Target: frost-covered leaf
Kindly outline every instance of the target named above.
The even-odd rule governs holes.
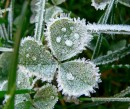
[[[101,9],[99,10],[104,10],[107,5],[112,1],[110,0],[92,0],[92,6],[94,6],[96,10]],[[130,7],[130,0],[118,0],[116,1],[128,7]]]
[[[59,17],[58,17],[54,19],[51,19],[51,21],[47,23],[46,35],[47,37],[48,45],[51,50],[53,54],[57,59],[61,61],[66,60],[72,57],[81,52],[83,51],[81,50],[85,49],[84,47],[88,45],[92,38],[92,34],[91,36],[88,32],[87,34],[85,20],[76,19],[72,19],[64,15]]]
[[[0,91],[4,91],[7,90],[7,80],[0,80]]]
[[[130,7],[130,0],[118,0],[120,3],[126,6]]]
[[[17,72],[17,89],[31,89],[31,84],[30,79],[26,73],[26,70],[25,72],[21,66],[19,66],[19,68]]]
[[[67,0],[51,0],[54,5],[58,5],[66,1]]]
[[[45,14],[45,22],[49,22],[49,19],[52,18],[53,18],[63,12],[63,11],[60,7],[54,6],[47,8]]]
[[[92,61],[97,65],[101,65],[111,63],[120,59],[124,57],[129,54],[130,54],[130,45],[128,45],[128,47],[121,48],[121,49],[113,52],[107,55],[102,56],[95,59]]]
[[[23,39],[20,47],[19,58],[19,64],[22,65],[23,69],[30,71],[29,73],[30,75],[34,75],[38,78],[43,80],[44,81],[51,81],[53,78],[57,67],[57,63],[56,62],[50,53],[50,52],[45,49],[41,42],[39,42],[35,41],[35,39],[30,37],[26,37],[28,38]]]
[[[8,52],[4,52],[6,53],[2,53],[0,56],[0,79],[2,79],[6,80],[8,76],[9,70],[10,66],[9,68],[11,61],[11,57],[12,53]]]
[[[92,6],[94,6],[96,10],[101,9],[99,10],[104,10],[106,6],[110,1],[111,0],[92,0]]]
[[[50,84],[45,84],[47,85],[42,86],[37,92],[34,97],[34,100],[33,105],[38,109],[43,109],[44,106],[44,109],[53,109],[54,105],[56,104],[58,100],[58,96],[57,89],[56,87]]]
[[[18,90],[23,89],[31,89],[32,88],[31,85],[30,79],[27,75],[25,71],[24,71],[22,67],[19,66],[17,73],[17,89],[20,89]],[[21,94],[14,96],[16,97],[15,100],[15,104],[22,103],[20,102],[28,101],[30,99],[30,95],[28,93],[26,94]]]
[[[30,78],[26,76],[25,72],[21,69],[21,68],[20,66],[17,72],[17,90],[24,89],[31,89]],[[24,101],[28,101],[30,99],[30,95],[28,94],[19,94],[14,97],[16,97],[15,100],[15,104],[18,104]],[[4,81],[1,87],[1,90],[5,91],[6,90],[7,90],[8,83],[7,79],[6,81]]]
[[[75,96],[77,97],[83,95],[83,94],[87,96],[90,96],[90,92],[93,93],[96,91],[92,88],[98,88],[98,83],[101,82],[100,78],[100,74],[98,74],[99,70],[98,67],[94,66],[96,65],[94,64],[90,61],[86,61],[83,59],[81,60],[76,60],[67,62],[60,64],[57,78],[58,86],[59,90],[62,90],[62,93],[65,95],[71,96]]]
[[[15,104],[15,109],[37,109],[33,107],[31,102],[29,101],[25,101],[20,103],[16,105]]]

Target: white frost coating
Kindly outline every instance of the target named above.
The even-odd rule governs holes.
[[[80,37],[78,33],[75,33],[74,35],[75,39],[79,39],[79,37]]]
[[[92,0],[92,4],[91,5],[95,7],[96,10],[101,9],[99,10],[104,10],[107,5],[108,4],[110,0],[103,0],[102,2],[98,3],[96,3],[96,0]]]
[[[26,54],[27,59],[29,56],[29,54]]]
[[[74,80],[74,76],[70,73],[67,73],[66,76],[68,80]]]
[[[115,25],[101,24],[97,24],[93,23],[95,24],[88,24],[86,27],[87,31],[92,33],[95,32],[105,33],[112,34],[112,33],[115,34],[122,34],[122,33],[126,34],[130,34],[130,25]]]
[[[2,84],[0,84],[0,91],[4,90],[4,86],[6,85],[8,81],[6,79],[5,82],[4,80]]]
[[[10,48],[0,47],[0,51],[5,52],[13,52],[13,48]]]
[[[34,36],[35,40],[40,41],[42,36],[43,23],[44,17],[45,8],[45,4],[46,0],[40,0],[36,3],[38,4],[36,4],[38,9],[36,10],[38,10],[37,13],[37,17],[36,21],[38,22],[35,22],[35,35]]]
[[[19,65],[21,65],[23,69],[24,70],[28,72],[26,73],[30,76],[36,76],[37,79],[41,79],[42,81],[46,81],[50,82],[52,81],[55,74],[56,69],[57,67],[57,63],[50,53],[50,52],[46,50],[43,46],[44,45],[39,45],[36,40],[31,40],[31,43],[28,39],[25,44],[25,40],[21,47],[20,45],[19,56]],[[31,58],[26,58],[29,56]],[[27,48],[31,47],[30,48],[30,49]],[[24,56],[28,55],[27,56],[27,57]]]
[[[58,15],[62,13],[63,11],[60,7],[56,6],[52,6],[48,8],[47,7],[45,14],[45,21],[46,23],[49,22],[50,19],[53,18]]]
[[[75,29],[73,28],[75,27],[70,27],[71,30]]]
[[[11,8],[7,8],[5,9],[0,9],[0,13],[5,13],[7,11],[11,11]]]
[[[38,45],[43,45],[41,41],[38,41],[34,39],[34,37],[29,36],[24,38],[21,40],[21,45],[22,47],[24,43],[28,41],[32,41],[37,42]]]
[[[36,58],[34,55],[32,58],[35,62]]]
[[[47,109],[53,109],[55,104],[57,103],[58,99],[58,97],[57,88],[51,84],[45,84],[47,85],[43,85],[40,89],[39,87],[39,91],[38,89],[37,92],[34,96],[33,105],[39,109],[44,109],[42,108]]]
[[[66,46],[67,46],[71,47],[73,44],[74,43],[70,40],[66,40],[65,42]]]
[[[66,32],[66,28],[62,28],[61,31]]]
[[[60,36],[56,38],[56,42],[59,43],[61,42],[61,37]]]

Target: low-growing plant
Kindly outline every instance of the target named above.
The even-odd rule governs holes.
[[[91,93],[96,93],[96,88],[101,88],[97,85],[101,82],[101,72],[102,67],[106,67],[117,68],[115,67],[121,68],[123,67],[130,68],[129,64],[113,65],[110,64],[130,54],[130,45],[124,46],[122,45],[126,45],[126,41],[121,41],[116,47],[122,46],[121,47],[105,55],[100,54],[102,42],[105,42],[103,35],[104,34],[114,37],[115,34],[122,35],[126,35],[126,36],[130,34],[130,25],[114,24],[107,24],[109,18],[114,5],[120,3],[125,5],[129,7],[129,1],[119,0],[92,0],[92,5],[97,9],[107,9],[103,15],[99,20],[98,23],[87,23],[85,19],[82,19],[74,15],[68,11],[58,6],[59,5],[66,1],[64,0],[53,0],[49,1],[45,0],[29,0],[25,1],[21,14],[14,23],[17,24],[17,30],[14,34],[13,29],[13,19],[14,1],[12,0],[10,4],[9,8],[0,10],[1,19],[4,13],[8,12],[8,29],[6,29],[6,25],[2,23],[0,26],[1,45],[0,50],[2,52],[0,56],[0,87],[1,93],[6,97],[3,101],[3,109],[9,109],[13,108],[18,109],[53,109],[58,100],[64,105],[64,101],[69,102],[73,102],[77,104],[85,100],[89,101],[93,101],[93,106],[108,102],[118,101],[123,102],[130,102],[130,97],[123,97],[130,93],[129,87],[117,94],[112,97],[91,97]],[[34,33],[29,36],[23,37],[22,29],[24,29],[24,19],[29,3],[32,13],[30,19],[30,23],[35,24]],[[79,54],[82,54],[83,50],[88,53],[90,49],[93,53],[92,55],[87,57],[83,56],[80,58]],[[94,41],[97,36],[96,43]]]

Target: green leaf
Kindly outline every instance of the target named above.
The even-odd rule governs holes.
[[[51,0],[54,5],[58,5],[66,1],[67,0]]]
[[[94,64],[90,61],[86,61],[83,59],[81,60],[76,60],[63,63],[59,65],[59,69],[57,79],[58,85],[58,89],[63,91],[61,92],[65,95],[78,97],[84,94],[84,95],[89,96],[90,96],[90,92],[93,93],[96,91],[92,88],[98,88],[98,83],[101,82],[100,78],[100,74],[98,74],[99,69],[94,65],[96,64]]]
[[[82,20],[79,19],[81,18],[76,19],[72,19],[69,17],[65,15],[61,15],[61,16],[51,20],[51,21],[47,23],[47,29],[46,34],[49,48],[50,48],[53,54],[57,59],[61,61],[66,60],[76,55],[81,52],[85,49],[85,46],[89,46],[88,45],[93,37],[93,36],[86,31],[86,23],[84,19]]]
[[[42,86],[37,92],[34,97],[33,104],[37,109],[43,109],[44,106],[44,109],[53,109],[55,104],[56,104],[58,100],[58,96],[57,89],[56,87],[50,84],[45,84],[47,85]]]
[[[10,67],[11,60],[10,56],[11,58],[12,54],[13,53],[7,52],[3,53],[0,55],[0,79],[8,80],[7,79]]]
[[[52,56],[49,51],[47,51],[40,41],[38,43],[34,38],[28,37],[24,39],[23,39],[21,43],[19,54],[19,63],[22,67],[24,72],[24,69],[29,75],[33,75],[37,77],[38,79],[42,79],[44,81],[51,81],[53,78],[57,67],[57,63]]]
[[[37,109],[33,107],[31,102],[29,101],[25,101],[20,103],[16,105],[15,104],[15,109]]]
[[[92,61],[97,65],[102,65],[111,63],[120,59],[124,57],[129,54],[130,54],[130,45],[128,45],[128,47],[121,48],[121,49],[113,52],[107,55],[102,56],[95,59]]]

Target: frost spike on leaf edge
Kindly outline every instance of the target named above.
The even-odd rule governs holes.
[[[91,6],[95,6],[94,7],[96,10],[101,9],[99,10],[104,10],[107,5],[108,3],[109,5],[109,0],[102,2],[99,3],[99,4],[95,2],[97,1],[93,0],[92,1],[92,2]]]

